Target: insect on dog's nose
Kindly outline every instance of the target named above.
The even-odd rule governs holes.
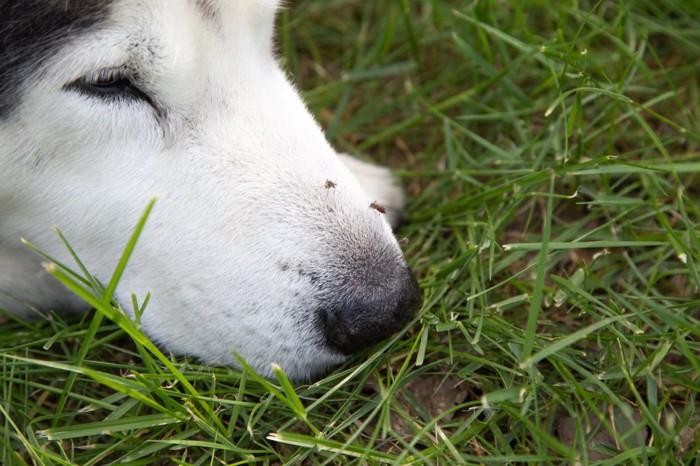
[[[351,354],[381,341],[387,338],[398,331],[411,319],[422,303],[422,294],[417,281],[411,269],[406,267],[391,279],[384,289],[359,297],[352,298],[329,309],[325,310],[323,317],[327,341],[333,347],[345,354]]]

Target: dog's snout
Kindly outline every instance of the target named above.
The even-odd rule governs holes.
[[[350,297],[323,311],[322,319],[325,325],[326,337],[329,345],[345,354],[351,354],[381,341],[400,330],[411,318],[420,307],[422,299],[420,288],[411,268],[405,267],[383,287],[370,286],[373,291],[356,292]]]

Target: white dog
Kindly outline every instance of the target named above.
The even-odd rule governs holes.
[[[404,202],[388,171],[335,153],[274,57],[272,39],[276,0],[0,0],[0,309],[22,317],[46,310],[84,310],[86,305],[43,271],[41,258],[19,242],[22,236],[62,262],[72,262],[52,227],[58,225],[94,276],[106,283],[147,201],[156,193],[160,196],[114,297],[131,313],[131,292],[142,299],[150,290],[152,298],[142,318],[142,328],[152,339],[175,353],[193,355],[205,363],[235,365],[232,350],[240,354],[258,371],[269,376],[271,362],[278,363],[293,379],[309,379],[343,360],[346,355],[373,344],[402,329],[420,305],[420,291],[394,237],[387,216],[398,213]]]

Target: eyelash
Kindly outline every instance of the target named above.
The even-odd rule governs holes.
[[[92,97],[110,101],[123,99],[134,100],[139,100],[147,103],[157,110],[154,100],[134,83],[138,81],[138,76],[131,74],[124,68],[105,68],[91,74],[86,75],[68,84],[64,87],[66,90],[73,91]]]

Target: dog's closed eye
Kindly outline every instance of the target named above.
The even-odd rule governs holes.
[[[138,76],[130,73],[125,68],[106,68],[83,76],[76,80],[64,86],[65,90],[77,92],[87,96],[110,101],[117,100],[139,100],[147,103],[158,111],[158,108],[153,98],[141,89],[138,84]]]

